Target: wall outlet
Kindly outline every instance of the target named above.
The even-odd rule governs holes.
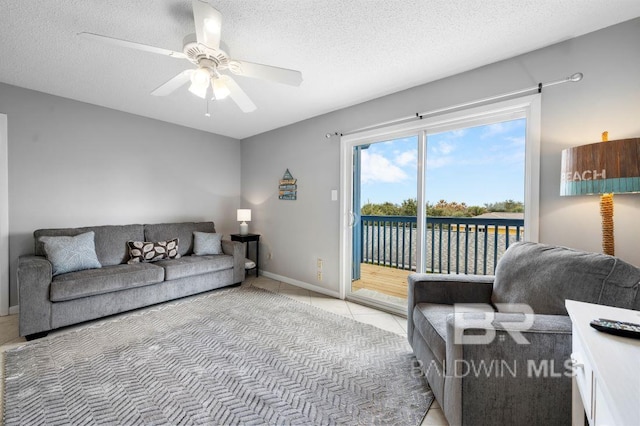
[[[322,273],[321,271],[317,271],[317,281],[322,281],[323,277]]]
[[[317,258],[317,268],[318,270],[322,270],[323,266],[323,259],[319,258]]]

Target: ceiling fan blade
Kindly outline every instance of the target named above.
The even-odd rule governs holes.
[[[218,78],[222,79],[229,90],[230,94],[229,95],[239,107],[242,111],[246,113],[255,111],[257,108],[255,104],[251,100],[248,96],[230,76],[222,75]]]
[[[151,95],[158,96],[165,96],[171,93],[185,84],[190,81],[191,75],[196,71],[192,69],[188,69],[180,73],[151,92]]]
[[[86,32],[82,32],[77,34],[84,38],[95,40],[101,42],[148,52],[159,54],[176,58],[187,59],[186,55],[184,53],[170,50],[147,45],[129,41],[101,35]]]
[[[206,1],[198,0],[192,0],[192,5],[196,30],[196,36],[198,43],[202,44],[212,49],[219,49],[221,34],[222,17],[220,12],[211,6]]]
[[[302,75],[300,71],[249,62],[233,60],[230,64],[229,69],[235,74],[248,77],[256,78],[273,81],[294,86],[299,86],[302,82]]]

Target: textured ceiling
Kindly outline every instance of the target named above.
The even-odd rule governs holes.
[[[76,36],[80,32],[91,32],[178,51],[182,51],[182,38],[195,30],[190,0],[1,0],[0,5],[0,82],[27,88],[240,139],[315,116],[507,58],[640,16],[640,1],[636,0],[222,0],[209,0],[222,14],[222,46],[233,58],[300,70],[304,80],[299,88],[242,77],[234,77],[259,108],[254,112],[245,114],[229,99],[211,103],[211,118],[204,117],[205,102],[186,91],[187,86],[166,97],[153,97],[149,92],[192,64],[187,61],[95,42]]]

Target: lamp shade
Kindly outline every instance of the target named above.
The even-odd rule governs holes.
[[[249,209],[238,209],[237,212],[237,221],[241,221],[243,222],[247,221],[251,221],[251,210]]]
[[[571,196],[593,194],[640,192],[640,138],[634,138],[595,143],[566,149],[562,151],[561,185],[560,196]]]

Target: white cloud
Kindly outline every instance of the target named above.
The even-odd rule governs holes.
[[[484,126],[485,130],[482,134],[480,138],[487,138],[504,133],[508,131],[510,126],[506,125],[506,123],[500,122]]]
[[[524,125],[520,120],[513,120],[509,121],[494,123],[489,125],[483,126],[484,131],[480,137],[483,139],[510,132]]]
[[[378,182],[391,183],[395,183],[400,182],[408,178],[407,174],[402,169],[395,165],[388,159],[381,154],[373,153],[366,151],[362,151],[361,162],[361,183],[368,183]]]
[[[394,161],[397,165],[402,167],[410,165],[415,166],[417,163],[417,150],[410,150],[398,153],[397,153]]]
[[[453,138],[460,138],[466,135],[466,129],[456,129],[448,132],[451,136]]]
[[[525,146],[526,138],[523,136],[519,137],[509,137],[505,139],[509,141],[510,141],[512,147],[523,147]]]
[[[437,145],[433,147],[434,152],[439,153],[437,154],[447,155],[454,151],[456,147],[455,146],[455,145],[449,142],[445,141],[438,141]]]
[[[451,142],[443,140],[440,140],[436,142],[431,144],[430,148],[430,152],[427,156],[427,168],[438,168],[443,167],[449,165],[453,163],[456,157],[451,155],[457,148],[455,144]]]
[[[427,167],[430,168],[438,168],[443,167],[449,165],[453,162],[454,158],[452,157],[434,157],[428,156],[427,159]]]

